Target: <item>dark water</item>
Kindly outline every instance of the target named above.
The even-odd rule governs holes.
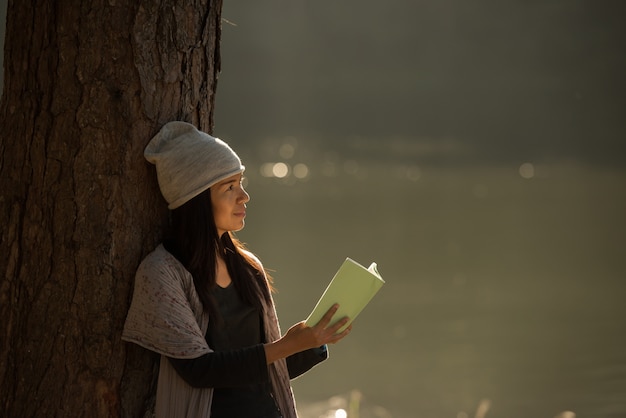
[[[361,418],[372,416],[423,418],[551,418],[568,411],[585,418],[626,417],[626,169],[624,165],[624,103],[623,2],[586,2],[581,0],[519,1],[345,1],[337,2],[225,2],[222,38],[222,71],[219,82],[215,133],[232,143],[248,167],[250,201],[247,227],[240,235],[275,273],[279,314],[284,328],[305,318],[346,255],[364,264],[376,261],[387,284],[357,320],[349,338],[331,349],[331,359],[293,383],[303,418],[325,417],[360,392]],[[258,174],[267,161],[308,164],[309,181],[267,179]],[[300,147],[290,145],[289,135],[298,137]]]
[[[267,179],[259,175],[263,161],[254,161],[259,154],[244,155],[251,196],[246,227],[239,235],[274,272],[278,307],[283,329],[305,317],[346,255],[366,265],[375,260],[387,284],[359,317],[349,338],[332,348],[330,359],[293,383],[303,418],[328,416],[330,398],[360,392],[360,418],[371,416],[461,418],[478,416],[516,418],[553,417],[570,410],[578,417],[626,417],[626,172],[622,169],[601,168],[565,162],[521,167],[514,164],[494,166],[400,166],[393,163],[342,161],[339,157],[311,159],[308,180]]]

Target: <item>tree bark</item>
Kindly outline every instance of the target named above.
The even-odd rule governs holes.
[[[208,132],[212,131],[214,95],[219,67],[221,0],[101,0],[85,1],[11,0],[8,5],[5,53],[5,81],[0,113],[0,319],[0,417],[137,417],[150,413],[149,403],[154,391],[156,356],[119,340],[132,291],[134,272],[143,256],[158,243],[167,211],[156,185],[155,169],[143,159],[143,147],[167,120],[185,120]]]

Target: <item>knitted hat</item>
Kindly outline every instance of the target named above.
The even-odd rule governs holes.
[[[148,161],[156,166],[158,182],[161,192],[168,204],[169,209],[174,209],[182,205],[220,181],[244,171],[244,167],[236,153],[223,141],[198,130],[190,123],[175,121],[166,124],[151,140],[145,148],[144,156]]]

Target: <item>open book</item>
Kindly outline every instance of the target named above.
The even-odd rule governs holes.
[[[338,310],[331,321],[331,325],[346,316],[351,320],[340,331],[344,329],[353,321],[385,283],[378,272],[376,263],[372,263],[367,269],[358,263],[349,258],[346,258],[324,292],[306,321],[307,326],[313,326],[318,323],[331,306],[336,303],[340,305]]]

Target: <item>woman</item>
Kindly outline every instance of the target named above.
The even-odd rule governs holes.
[[[230,234],[244,227],[248,195],[241,184],[244,167],[235,152],[225,142],[201,132],[186,122],[169,122],[148,144],[144,153],[147,160],[155,165],[160,189],[171,210],[171,231],[165,241],[144,259],[137,270],[133,298],[122,335],[123,339],[140,345],[161,355],[155,412],[157,417],[219,418],[226,417],[292,418],[298,416],[289,380],[303,373],[328,357],[326,344],[336,343],[347,335],[351,328],[338,332],[348,319],[344,318],[330,326],[336,307],[332,308],[319,323],[311,328],[300,322],[281,335],[271,294],[270,279],[258,259]]]

